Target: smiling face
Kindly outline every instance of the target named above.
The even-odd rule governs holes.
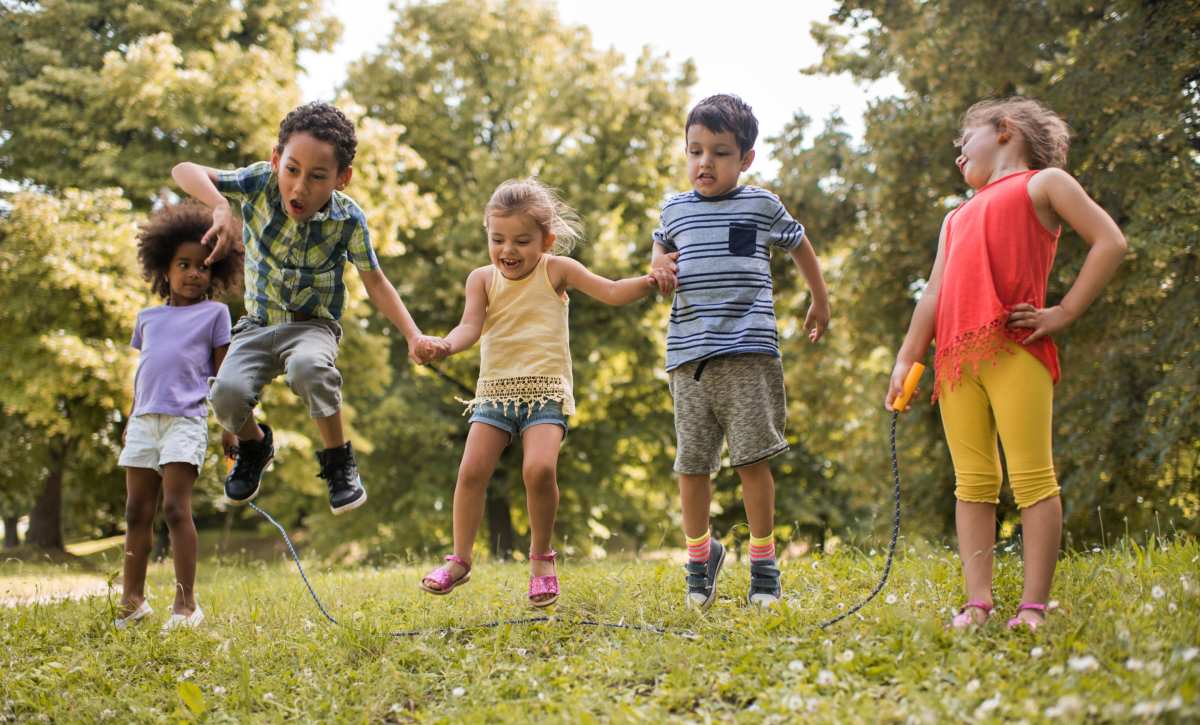
[[[273,151],[271,163],[277,175],[279,190],[284,211],[295,221],[306,221],[326,206],[335,190],[343,190],[349,181],[352,173],[351,167],[339,170],[334,148],[331,143],[322,141],[307,133],[300,132],[292,135],[281,150]]]
[[[754,158],[754,149],[749,150],[743,155],[740,150],[734,133],[730,131],[715,133],[701,124],[694,124],[687,129],[686,142],[686,152],[688,164],[688,176],[694,190],[704,196],[719,196],[733,189],[737,184],[740,173],[748,169]]]
[[[504,277],[514,280],[524,278],[536,268],[541,256],[552,248],[555,238],[554,233],[545,233],[533,219],[523,212],[509,215],[492,214],[488,218],[489,256],[492,263]]]
[[[184,306],[196,303],[205,298],[211,284],[211,270],[203,263],[211,251],[198,242],[184,242],[178,246],[167,270],[167,276],[170,293],[170,304],[174,306]]]
[[[999,131],[991,122],[965,127],[956,143],[960,148],[960,154],[956,160],[956,165],[968,185],[977,190],[988,183],[999,166],[1004,145],[1011,142],[1011,135],[1006,132]]]

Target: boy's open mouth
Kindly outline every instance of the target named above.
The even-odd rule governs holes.
[[[288,201],[288,204],[290,209],[295,213],[301,213],[304,209],[304,205],[297,200],[293,199]]]

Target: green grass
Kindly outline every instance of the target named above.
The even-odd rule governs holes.
[[[1060,565],[1049,624],[1037,633],[1009,632],[1002,626],[1019,596],[1020,562],[1012,552],[997,557],[998,617],[978,633],[956,634],[942,627],[961,598],[957,561],[946,549],[906,544],[887,589],[861,613],[824,632],[813,624],[853,602],[871,588],[883,559],[849,552],[784,562],[784,582],[790,606],[765,615],[743,605],[746,565],[730,564],[722,576],[722,597],[705,616],[682,608],[682,569],[670,563],[564,561],[561,566],[564,595],[554,614],[564,620],[586,617],[693,629],[696,638],[586,627],[561,622],[397,639],[389,630],[470,624],[500,617],[531,616],[524,602],[525,569],[519,564],[481,564],[471,583],[447,597],[433,598],[415,587],[423,567],[334,569],[312,565],[312,582],[343,627],[323,621],[291,564],[202,562],[197,591],[209,618],[202,629],[162,636],[157,628],[170,607],[170,567],[156,564],[149,580],[155,621],[129,632],[113,631],[111,603],[103,598],[0,610],[0,720],[105,721],[477,721],[544,719],[552,721],[846,721],[1029,720],[1193,720],[1200,716],[1200,544],[1186,540],[1145,548],[1126,540],[1113,549],[1065,556]],[[13,562],[0,565],[0,577],[59,577],[65,567]]]

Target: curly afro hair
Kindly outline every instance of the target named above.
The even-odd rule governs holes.
[[[169,297],[170,289],[166,274],[178,247],[185,242],[200,242],[212,224],[212,213],[208,208],[194,201],[187,201],[180,203],[166,205],[157,211],[140,227],[138,235],[138,255],[144,278],[151,283],[153,292],[164,299]],[[214,263],[211,269],[211,286],[207,293],[211,296],[215,292],[223,294],[234,289],[240,281],[244,253],[232,250],[222,259]]]
[[[343,171],[351,165],[356,153],[357,141],[354,127],[344,113],[332,105],[322,102],[310,102],[291,111],[281,122],[276,152],[282,154],[289,137],[298,133],[307,133],[319,140],[329,143],[333,146],[338,165],[338,170]]]

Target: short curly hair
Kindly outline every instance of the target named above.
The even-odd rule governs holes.
[[[357,142],[354,126],[341,110],[329,104],[317,101],[300,106],[288,113],[281,123],[280,127],[276,152],[282,155],[285,145],[292,135],[299,133],[307,133],[319,140],[329,143],[333,146],[338,165],[338,172],[343,171],[350,166],[356,154]]]
[[[164,299],[170,296],[170,288],[166,274],[179,246],[188,242],[200,242],[212,225],[212,213],[206,206],[193,201],[186,201],[179,203],[166,205],[158,210],[138,229],[138,255],[144,278],[151,283],[153,292]],[[211,296],[214,291],[220,294],[230,292],[239,284],[243,262],[243,253],[231,250],[224,258],[214,263],[211,269],[211,283],[206,295]]]
[[[687,117],[685,124],[685,139],[687,130],[694,125],[699,125],[716,134],[732,132],[743,156],[753,148],[758,134],[758,122],[750,106],[738,96],[731,94],[716,94],[703,99],[692,108]]]

